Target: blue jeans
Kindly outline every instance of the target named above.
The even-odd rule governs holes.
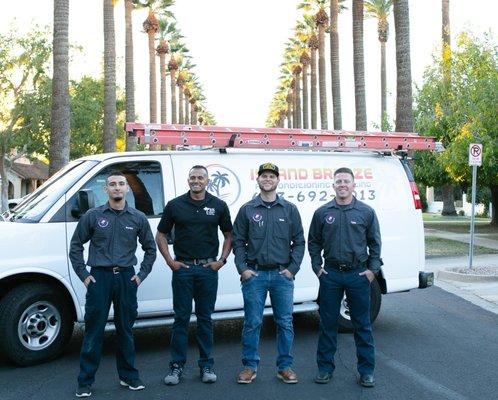
[[[242,334],[242,362],[245,367],[257,370],[260,358],[258,351],[261,327],[263,319],[263,312],[268,292],[269,293],[275,322],[277,326],[277,344],[278,356],[276,364],[279,371],[291,367],[293,363],[293,357],[291,353],[294,335],[293,326],[293,301],[294,281],[289,279],[284,275],[279,274],[279,270],[257,271],[257,275],[241,282],[244,301],[244,312],[245,316]]]
[[[87,289],[85,311],[85,333],[80,354],[80,372],[78,378],[78,383],[83,386],[89,386],[95,381],[95,374],[100,363],[105,326],[107,322],[111,301],[114,309],[114,322],[116,329],[117,344],[116,353],[116,362],[119,378],[128,382],[139,377],[138,370],[134,367],[135,357],[135,352],[132,328],[137,315],[137,284],[129,279],[136,273],[133,268],[114,274],[111,269],[107,270],[98,268],[91,268],[91,275],[96,279],[95,283],[90,282]]]
[[[360,375],[373,374],[375,365],[375,351],[370,319],[370,283],[367,277],[358,275],[363,269],[357,269],[346,272],[341,272],[335,269],[327,268],[328,274],[321,274],[320,279],[319,299],[320,329],[317,353],[317,363],[320,371],[332,373],[335,369],[334,358],[337,347],[338,320],[342,298],[345,290],[350,312],[351,320],[354,330],[354,337],[357,354],[357,369]]]
[[[196,335],[199,351],[198,367],[213,367],[214,361],[211,355],[213,344],[213,329],[211,316],[214,310],[216,300],[218,283],[218,272],[201,265],[189,265],[189,268],[181,268],[173,273],[172,283],[173,295],[173,305],[175,316],[171,339],[171,358],[170,365],[175,364],[182,366],[186,363],[188,340],[188,328],[192,311],[192,299],[195,303],[195,312],[197,319],[197,328]]]

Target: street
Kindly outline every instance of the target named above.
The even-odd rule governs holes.
[[[265,319],[260,347],[261,361],[257,379],[251,385],[238,385],[234,380],[240,368],[240,342],[241,321],[217,322],[215,330],[215,369],[218,374],[218,382],[210,385],[201,383],[196,365],[197,348],[191,331],[188,362],[184,379],[177,387],[167,387],[162,382],[169,356],[168,347],[171,328],[159,328],[136,331],[137,365],[148,388],[140,392],[133,392],[119,387],[114,364],[113,333],[106,334],[103,357],[93,388],[93,399],[203,399],[210,398],[237,399],[373,399],[498,399],[497,373],[498,345],[498,316],[437,287],[384,296],[380,315],[374,326],[377,353],[376,388],[362,389],[356,382],[355,352],[353,338],[350,334],[339,334],[339,348],[336,360],[336,370],[332,381],[327,385],[318,385],[312,382],[316,371],[315,358],[318,324],[317,314],[295,315],[295,369],[300,379],[297,385],[285,385],[275,377],[275,332],[271,319]],[[58,359],[47,364],[26,368],[15,367],[0,355],[0,399],[73,399],[78,369],[78,353],[81,342],[81,332],[75,334],[67,351]]]

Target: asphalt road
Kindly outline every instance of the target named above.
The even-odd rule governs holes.
[[[384,297],[380,317],[373,326],[377,349],[376,388],[362,389],[356,382],[355,349],[352,335],[342,333],[339,338],[339,349],[336,360],[337,367],[332,381],[327,385],[315,385],[312,380],[316,370],[315,361],[318,321],[317,314],[299,315],[295,317],[295,368],[300,380],[297,385],[285,385],[275,377],[275,332],[271,318],[266,319],[260,349],[262,358],[257,378],[251,385],[238,385],[234,379],[240,368],[240,341],[241,321],[217,322],[215,330],[215,368],[219,376],[218,383],[208,385],[200,383],[196,361],[197,350],[192,330],[185,378],[179,386],[167,387],[162,382],[168,361],[169,327],[136,331],[137,365],[147,386],[146,391],[134,392],[119,387],[114,364],[113,333],[107,334],[104,349],[104,354],[93,389],[93,399],[224,399],[290,400],[297,399],[432,399],[467,399],[498,400],[498,315],[491,313],[441,289],[434,287],[429,289],[389,295]],[[12,365],[0,354],[0,400],[35,399],[58,400],[74,398],[81,334],[75,334],[69,347],[62,357],[49,363],[29,368],[20,368]]]

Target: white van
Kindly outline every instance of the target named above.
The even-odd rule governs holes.
[[[381,228],[383,265],[381,273],[372,287],[372,320],[376,318],[380,308],[382,294],[432,286],[433,275],[425,272],[424,238],[420,199],[410,171],[403,159],[389,152],[362,151],[328,152],[258,150],[229,149],[225,151],[212,150],[112,153],[85,157],[72,162],[48,181],[13,210],[4,214],[5,221],[0,223],[0,345],[10,359],[21,365],[32,365],[58,356],[72,335],[74,322],[84,322],[85,288],[74,272],[68,258],[69,244],[80,215],[90,207],[102,204],[108,198],[102,188],[109,170],[120,170],[126,175],[131,189],[127,197],[128,203],[146,214],[155,233],[163,208],[167,201],[186,192],[188,171],[195,164],[205,165],[210,173],[209,191],[228,203],[233,220],[240,206],[259,192],[256,182],[258,166],[264,162],[276,163],[280,169],[279,195],[295,203],[300,211],[306,235],[314,210],[333,198],[332,179],[335,168],[346,166],[355,171],[356,197],[376,209]],[[171,272],[159,254],[151,273],[139,288],[137,328],[173,323]],[[220,271],[219,287],[214,320],[243,317],[243,302],[238,275],[231,255],[227,263]],[[317,310],[318,280],[312,271],[309,257],[306,253],[295,283],[295,313]],[[349,324],[347,304],[344,300],[340,321],[346,328]],[[141,260],[143,252],[139,249],[136,256]],[[113,328],[111,314],[108,329]]]

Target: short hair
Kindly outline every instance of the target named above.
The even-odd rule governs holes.
[[[204,171],[207,177],[209,177],[209,175],[208,171],[206,167],[202,165],[194,165],[189,171],[189,176],[191,172],[191,171],[195,169],[200,169]]]
[[[352,170],[350,168],[346,167],[342,167],[335,170],[334,175],[334,179],[336,175],[340,173],[346,173],[351,175],[354,182],[354,174]]]
[[[124,177],[127,182],[127,180],[126,175],[120,171],[116,170],[114,171],[109,172],[106,178],[106,185],[107,183],[109,178],[113,176],[119,176]]]

